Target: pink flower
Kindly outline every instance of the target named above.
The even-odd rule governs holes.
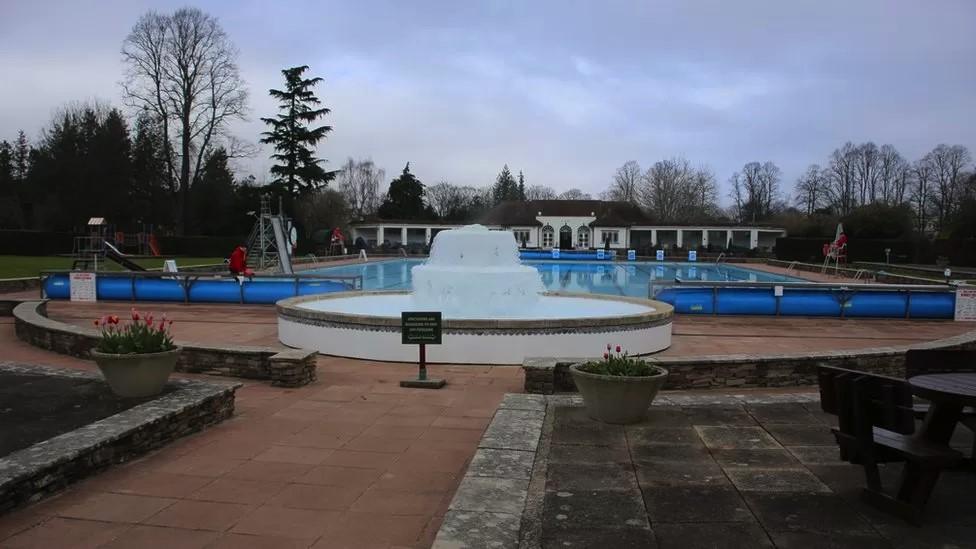
[[[616,348],[616,352],[619,353],[621,352],[621,346],[617,345]]]
[[[141,318],[138,312],[135,308],[131,308],[131,316],[133,321],[137,321]]]
[[[606,351],[603,355],[604,360],[605,359],[609,359],[609,353],[606,353]]]
[[[611,349],[611,344],[608,343],[606,348],[607,348],[608,353]]]
[[[112,324],[118,324],[119,322],[119,317],[115,315],[111,315],[108,319],[109,323]]]

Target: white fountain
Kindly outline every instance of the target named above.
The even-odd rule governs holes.
[[[428,346],[427,361],[446,363],[520,364],[524,358],[546,356],[579,357],[598,356],[608,343],[625,347],[632,354],[650,354],[670,346],[672,306],[651,300],[591,294],[546,293],[537,269],[520,263],[517,244],[509,231],[493,231],[477,224],[436,234],[428,261],[412,269],[413,293],[398,291],[347,292],[291,298],[278,302],[279,340],[289,346],[316,350],[325,354],[386,361],[415,361],[417,356],[416,346],[400,344],[400,312],[405,311],[441,311],[443,316],[443,344]]]

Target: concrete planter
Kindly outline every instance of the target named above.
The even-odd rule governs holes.
[[[594,374],[580,370],[581,364],[573,364],[569,369],[583,400],[590,417],[596,420],[613,424],[629,424],[639,422],[646,418],[648,408],[668,376],[668,371],[657,366],[653,366],[657,373],[650,376],[613,376]]]
[[[153,396],[160,393],[167,382],[176,364],[181,348],[177,347],[171,350],[157,353],[135,354],[116,354],[102,353],[93,349],[91,353],[103,376],[115,394],[121,397],[129,398]]]

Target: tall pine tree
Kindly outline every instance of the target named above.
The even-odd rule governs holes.
[[[396,219],[413,220],[428,217],[433,217],[433,213],[424,203],[424,196],[425,192],[423,184],[410,171],[409,161],[400,176],[391,181],[386,197],[377,212],[380,217],[386,219]]]
[[[261,142],[274,145],[275,152],[272,156],[278,163],[270,169],[275,178],[271,184],[285,190],[292,197],[317,189],[333,178],[334,174],[323,169],[320,164],[324,161],[314,157],[314,146],[332,130],[331,126],[308,127],[315,121],[331,111],[327,108],[312,108],[321,103],[311,90],[322,78],[302,78],[303,73],[310,68],[305,65],[281,70],[285,78],[285,90],[270,89],[270,95],[279,100],[279,113],[276,118],[260,119],[271,127],[270,131],[263,132]]]
[[[523,173],[520,169],[518,180],[518,199],[522,201],[526,200],[525,182]]]
[[[13,172],[13,176],[18,182],[22,182],[26,181],[28,175],[29,167],[30,147],[24,131],[20,130],[16,139],[12,153]]]
[[[496,179],[496,182],[492,189],[492,197],[495,205],[503,201],[515,200],[519,200],[519,188],[506,163]]]

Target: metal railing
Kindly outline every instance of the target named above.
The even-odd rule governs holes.
[[[715,262],[716,266],[717,265],[725,258],[725,252],[721,252],[717,258]]]
[[[905,318],[909,320],[913,293],[954,293],[957,286],[949,284],[928,284],[900,285],[872,283],[851,283],[796,281],[703,281],[697,280],[689,281],[676,278],[672,281],[649,280],[648,299],[654,299],[663,291],[674,288],[711,288],[712,314],[716,315],[719,289],[752,288],[773,289],[775,294],[778,286],[784,293],[788,290],[825,290],[835,292],[840,306],[840,317],[845,318],[845,304],[859,292],[902,292],[906,294]],[[776,316],[780,315],[780,300],[783,295],[776,295]]]
[[[271,282],[292,281],[294,286],[293,296],[299,296],[300,282],[307,281],[338,282],[347,286],[348,291],[363,290],[363,275],[353,275],[301,274],[254,274],[249,276],[232,275],[227,272],[164,272],[142,271],[98,272],[65,270],[42,270],[40,274],[40,295],[42,299],[47,298],[45,288],[47,279],[55,275],[70,276],[71,273],[90,272],[98,277],[109,278],[127,278],[130,282],[130,294],[132,302],[136,300],[136,279],[147,279],[176,280],[183,290],[184,303],[190,303],[190,290],[198,281],[219,281],[238,282],[240,290],[240,303],[245,304],[244,282],[265,281]]]

